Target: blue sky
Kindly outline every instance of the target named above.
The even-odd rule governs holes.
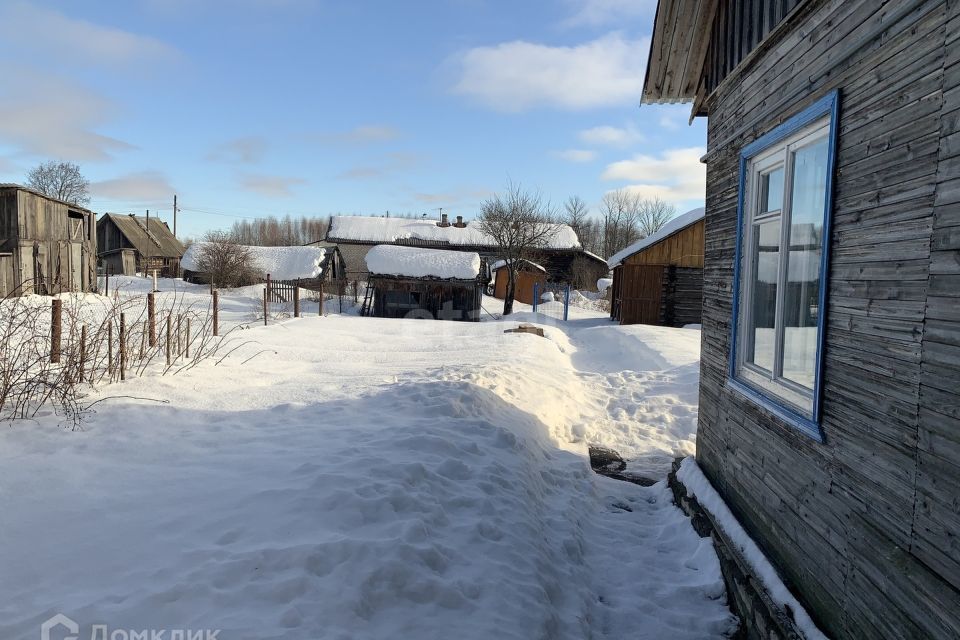
[[[596,208],[604,193],[622,186],[669,200],[682,212],[703,202],[704,121],[688,126],[689,105],[638,107],[655,7],[655,0],[449,1],[217,0],[15,1],[0,5],[0,66],[6,79],[0,88],[0,181],[22,182],[28,169],[41,160],[63,158],[79,163],[92,183],[92,208],[99,212],[156,212],[168,220],[175,192],[183,211],[177,223],[183,236],[230,225],[238,216],[406,213],[436,213],[436,208],[473,218],[483,199],[512,180],[540,190],[557,205],[576,193]]]

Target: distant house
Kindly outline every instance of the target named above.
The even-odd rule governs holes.
[[[609,259],[608,264],[613,272],[611,307],[611,318],[623,324],[649,324],[675,326],[700,323],[704,256],[704,208],[699,208],[681,215],[668,222],[662,229],[617,253]]]
[[[372,299],[367,304],[371,316],[387,318],[421,318],[463,321],[480,321],[482,295],[487,281],[482,276],[482,259],[474,252],[455,251],[386,245],[377,245],[367,252],[365,259],[369,274],[367,280]]]
[[[130,214],[120,214],[106,213],[97,222],[97,239],[99,250],[99,257],[104,267],[114,274],[133,275],[140,273],[149,273],[156,269],[161,277],[178,277],[180,273],[180,261],[185,249],[166,224],[157,218],[141,217]]]
[[[368,251],[376,245],[387,244],[449,250],[476,253],[490,263],[498,259],[496,244],[492,238],[480,230],[476,222],[465,222],[460,215],[451,223],[445,213],[439,221],[424,219],[411,219],[387,217],[334,216],[330,220],[326,240],[339,246],[344,258],[349,280],[364,279],[368,273],[364,259]],[[590,273],[582,276],[583,280],[592,284],[608,271],[603,259],[584,251],[574,230],[566,224],[557,224],[554,234],[543,248],[539,249],[532,258],[546,269],[549,282],[572,282],[577,270],[584,270],[584,265]]]
[[[643,93],[644,103],[693,102],[693,116],[707,116],[704,300],[696,463],[825,633],[834,638],[959,638],[960,634],[960,42],[960,3],[951,1],[805,0],[770,2],[660,0]]]
[[[342,258],[337,246],[281,246],[277,247],[243,246],[243,250],[249,253],[258,279],[262,280],[269,276],[273,282],[295,283],[306,289],[321,290],[325,283],[336,282],[345,279]],[[209,274],[203,272],[198,260],[203,249],[208,243],[195,241],[184,253],[181,264],[184,280],[195,283],[210,283]]]
[[[49,197],[31,189],[15,184],[0,184],[0,296],[18,295],[27,293],[54,294],[69,291],[89,291],[96,288],[96,255],[95,214],[87,209]]]
[[[545,286],[547,279],[546,269],[539,264],[526,260],[518,261],[518,270],[516,274],[515,291],[514,299],[525,304],[533,304],[535,287],[541,292],[545,291]],[[509,275],[507,267],[508,263],[502,259],[490,265],[490,268],[494,282],[494,298],[505,299],[508,285]]]

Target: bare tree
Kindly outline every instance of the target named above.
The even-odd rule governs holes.
[[[84,205],[90,201],[89,192],[89,182],[81,173],[79,165],[65,161],[51,161],[42,163],[31,169],[27,176],[27,186],[47,196],[73,204]]]
[[[206,234],[203,241],[198,247],[195,261],[196,271],[209,275],[211,282],[220,287],[238,287],[256,283],[261,277],[254,266],[253,257],[248,247],[238,244],[229,233],[221,231],[211,231]]]
[[[611,256],[641,238],[638,223],[640,204],[640,199],[636,194],[626,189],[618,189],[605,194],[601,201],[601,212],[603,219],[603,255]]]
[[[498,194],[483,202],[477,222],[479,229],[491,237],[496,245],[498,257],[506,262],[507,282],[503,313],[508,316],[513,310],[517,274],[522,260],[531,260],[536,252],[549,244],[559,230],[549,203],[545,201],[539,192],[526,191],[518,184],[510,183],[504,193]]]
[[[655,233],[661,229],[675,214],[676,210],[674,206],[667,203],[658,197],[642,199],[638,201],[638,226],[641,237],[646,237]]]

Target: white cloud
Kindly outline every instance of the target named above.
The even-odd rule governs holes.
[[[174,48],[154,37],[132,33],[115,28],[98,25],[85,20],[72,18],[55,10],[38,7],[22,2],[15,2],[0,8],[0,40],[5,48],[23,56],[25,50],[30,50],[30,60],[41,58],[53,61],[60,65],[66,64],[89,63],[111,66],[126,66],[145,60],[174,59],[180,56]]]
[[[46,76],[40,71],[2,68],[6,81],[0,85],[0,143],[6,143],[24,154],[49,158],[62,158],[77,162],[107,160],[116,152],[133,149],[133,145],[94,131],[107,121],[116,111],[115,105],[109,100],[64,78]]]
[[[648,16],[652,17],[656,8],[656,0],[572,0],[568,3],[576,7],[574,14],[561,24],[568,27],[586,26],[593,27],[616,23],[626,22],[640,24],[639,18]]]
[[[374,164],[357,166],[344,171],[337,176],[341,179],[364,180],[381,178],[414,168],[422,162],[422,157],[415,154],[397,152],[387,154],[381,162]]]
[[[176,192],[166,175],[157,171],[142,171],[111,179],[91,183],[91,193],[94,198],[130,203],[152,204],[159,202],[168,203]]]
[[[253,174],[243,174],[239,180],[241,187],[249,191],[268,197],[289,197],[293,195],[293,187],[306,184],[306,180],[299,178],[273,175]]]
[[[358,145],[387,142],[397,139],[401,136],[401,132],[393,126],[382,124],[365,124],[346,131],[320,133],[310,136],[315,140],[323,144],[335,144]]]
[[[642,141],[645,137],[634,126],[629,125],[623,128],[610,126],[599,126],[580,131],[578,135],[579,139],[586,144],[625,147]]]
[[[649,43],[649,39],[630,40],[617,33],[612,33],[595,40],[575,46],[552,46],[522,41],[516,41],[468,50],[456,60],[460,78],[451,89],[454,93],[468,97],[488,107],[505,112],[518,112],[541,106],[569,109],[582,109],[639,103]]]
[[[246,136],[227,141],[215,146],[208,155],[208,159],[221,162],[232,162],[248,164],[259,162],[266,152],[268,144],[265,138],[258,136]]]
[[[602,175],[604,180],[629,182],[624,188],[646,197],[659,196],[665,200],[673,202],[695,200],[703,200],[705,196],[705,166],[700,162],[700,158],[705,152],[704,148],[695,147],[664,150],[659,156],[637,155],[631,159],[615,162],[608,165]]]
[[[557,152],[554,155],[559,158],[574,163],[585,163],[593,161],[596,157],[596,152],[591,150],[577,149],[570,149]]]

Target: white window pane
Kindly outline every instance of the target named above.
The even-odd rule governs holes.
[[[773,371],[773,365],[775,349],[775,325],[777,290],[777,277],[780,254],[780,218],[775,218],[754,225],[752,234],[753,244],[750,254],[753,258],[750,271],[750,286],[751,298],[748,303],[750,311],[751,326],[748,327],[746,361],[768,371]]]
[[[783,198],[784,172],[782,167],[761,176],[760,188],[760,213],[779,210],[782,208]]]
[[[789,238],[790,246],[787,258],[787,285],[784,292],[784,310],[783,377],[799,384],[808,389],[813,390],[817,343],[817,325],[819,313],[820,269],[828,152],[827,138],[822,139],[793,152],[793,176]]]

